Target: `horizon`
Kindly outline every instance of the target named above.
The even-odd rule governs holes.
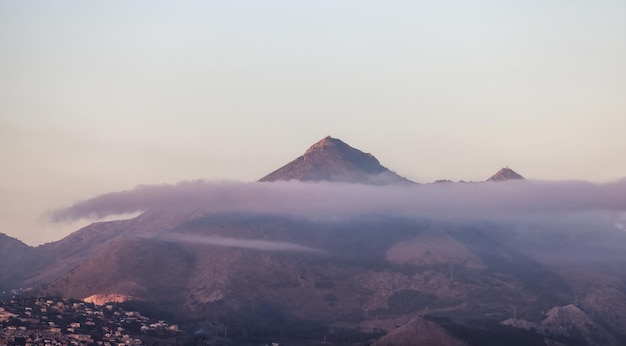
[[[505,3],[490,1],[469,4],[459,0],[431,3],[402,0],[391,4],[372,1],[320,2],[177,2],[154,1],[90,3],[69,0],[64,3],[0,1],[0,74],[0,155],[3,159],[0,186],[0,232],[32,244],[53,241],[78,229],[79,225],[58,226],[45,218],[47,212],[103,194],[132,189],[138,185],[171,184],[192,179],[254,181],[303,154],[310,145],[329,135],[377,158],[383,166],[410,180],[426,184],[439,179],[482,181],[506,165],[530,180],[581,180],[599,183],[616,181],[626,176],[626,161],[621,159],[626,147],[622,129],[626,127],[626,44],[626,2],[589,3],[576,1]]]

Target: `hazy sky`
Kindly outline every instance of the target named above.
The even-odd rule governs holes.
[[[75,225],[52,225],[41,216],[47,211],[107,192],[130,189],[139,184],[173,183],[187,179],[230,179],[246,181],[256,180],[303,153],[309,145],[329,134],[375,156],[387,167],[419,183],[443,179],[483,180],[506,164],[528,178],[609,181],[626,176],[626,1],[202,1],[0,1],[0,231],[33,244],[55,240],[75,229]]]

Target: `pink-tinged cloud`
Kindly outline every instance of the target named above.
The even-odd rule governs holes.
[[[615,182],[601,184],[578,181],[512,181],[500,183],[473,183],[435,184],[411,186],[368,186],[353,184],[291,182],[257,183],[191,181],[170,185],[143,185],[127,191],[107,193],[50,213],[50,217],[56,222],[76,220],[83,218],[100,218],[110,215],[147,211],[178,211],[233,212],[290,215],[311,218],[352,217],[362,215],[383,215],[413,217],[480,219],[571,214],[581,214],[587,212],[626,212],[626,179]]]

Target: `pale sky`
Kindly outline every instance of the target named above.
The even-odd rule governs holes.
[[[604,182],[626,177],[626,1],[293,1],[0,1],[0,231],[32,244],[54,241],[85,224],[51,224],[44,213],[102,193],[130,189],[139,184],[173,183],[193,179],[254,181],[303,153],[310,145],[329,134],[376,156],[385,166],[410,179],[424,183],[438,179],[483,180],[506,164],[529,179],[575,179]]]

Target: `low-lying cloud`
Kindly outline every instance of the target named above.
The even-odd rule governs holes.
[[[171,242],[179,243],[179,242],[228,247],[266,251],[295,252],[302,252],[321,253],[324,251],[300,245],[294,243],[278,241],[270,241],[247,239],[225,237],[213,236],[202,236],[171,233],[159,237],[160,240]]]
[[[181,211],[232,212],[287,215],[314,218],[352,217],[362,215],[384,215],[410,217],[481,219],[571,214],[575,215],[593,212],[606,212],[617,214],[626,211],[626,178],[617,182],[605,183],[592,183],[580,181],[512,181],[501,183],[477,183],[435,184],[408,186],[367,186],[354,184],[287,182],[259,183],[189,181],[171,185],[143,185],[127,191],[107,193],[50,213],[50,217],[56,222],[76,220],[86,218],[99,218],[117,214],[150,211]]]

